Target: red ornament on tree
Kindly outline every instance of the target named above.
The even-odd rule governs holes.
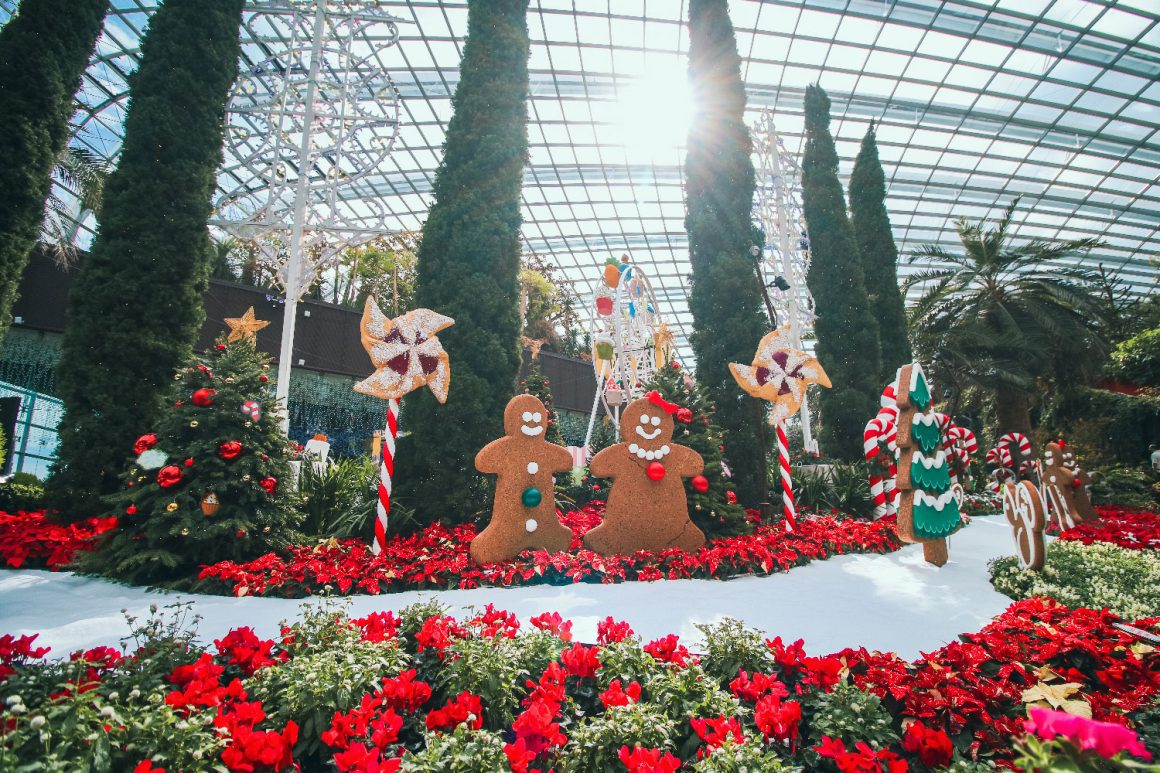
[[[263,383],[267,383],[268,381],[268,376],[262,373],[259,377],[260,382]]]
[[[140,436],[136,441],[134,445],[134,452],[140,454],[147,450],[151,449],[157,444],[157,436],[151,433]]]
[[[277,484],[277,479],[271,476],[269,476],[259,481],[260,487],[268,494],[272,495],[275,491]]]
[[[217,390],[206,388],[202,388],[197,390],[192,394],[191,399],[194,405],[201,407],[207,407],[213,404],[213,398]]]
[[[194,459],[192,458],[187,458],[184,462],[184,466],[188,467],[192,467],[194,464]]]
[[[232,460],[238,457],[242,451],[242,445],[239,441],[231,440],[220,444],[218,453],[220,457],[226,460]]]
[[[129,515],[134,515],[137,513],[137,509],[135,505],[129,505],[125,512]]]
[[[706,477],[702,475],[697,475],[692,478],[690,482],[694,489],[699,492],[704,493],[708,491],[709,483]]]
[[[654,461],[649,463],[646,469],[646,474],[649,479],[655,481],[659,481],[664,478],[666,471],[664,465],[658,461]]]
[[[676,420],[685,423],[691,423],[693,416],[691,409],[687,408],[679,408],[675,415]]]
[[[157,477],[157,483],[164,488],[168,488],[176,485],[181,482],[183,476],[181,469],[175,465],[167,465],[159,470]]]
[[[733,504],[737,504],[737,494],[731,490],[726,492],[726,499],[728,503]]]
[[[223,344],[219,343],[215,347],[217,351],[225,351],[227,347]]]

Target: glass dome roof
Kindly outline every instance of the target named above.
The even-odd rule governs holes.
[[[753,126],[768,107],[790,154],[802,151],[803,97],[806,84],[820,82],[832,100],[832,123],[844,184],[869,121],[876,121],[890,217],[901,254],[900,276],[924,268],[905,259],[923,243],[957,247],[954,217],[995,218],[1014,197],[1022,197],[1016,239],[1097,237],[1105,242],[1088,260],[1120,275],[1138,295],[1156,292],[1160,217],[1160,8],[1154,0],[925,0],[767,0],[730,2],[748,95],[747,121]],[[687,306],[688,249],[684,225],[683,163],[689,108],[685,78],[687,39],[685,0],[532,0],[528,18],[531,37],[529,124],[530,151],[522,196],[525,245],[558,266],[586,305],[604,259],[627,252],[651,277],[661,312],[684,349],[691,320]],[[398,91],[400,127],[392,154],[377,168],[343,190],[355,213],[361,200],[374,200],[388,230],[419,229],[425,219],[458,74],[467,17],[466,0],[436,2],[381,0],[378,6],[400,20],[398,44],[387,47],[370,32],[357,44],[390,75]],[[74,141],[110,160],[117,154],[126,100],[126,82],[155,0],[115,0],[83,85]],[[243,27],[243,67],[254,68],[286,44],[274,26],[256,24],[250,12]],[[238,188],[228,163],[219,180],[223,195]],[[17,0],[0,0],[0,23],[12,15]]]

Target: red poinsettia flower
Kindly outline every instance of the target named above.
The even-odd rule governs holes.
[[[158,439],[155,434],[150,433],[142,435],[135,441],[133,449],[136,454],[140,454],[152,448],[156,445]],[[149,762],[147,759],[145,762]]]
[[[242,452],[243,448],[240,442],[235,440],[231,440],[222,443],[219,447],[218,453],[221,458],[227,460],[232,460],[238,457]]]
[[[942,730],[929,728],[920,721],[915,721],[908,726],[902,740],[902,746],[907,751],[918,755],[923,764],[932,769],[949,766],[953,756],[953,745],[948,735]]]
[[[168,465],[163,467],[159,470],[156,478],[158,485],[164,488],[173,487],[182,481],[183,475],[181,468],[175,465]]]

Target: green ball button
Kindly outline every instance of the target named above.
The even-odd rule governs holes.
[[[542,495],[539,489],[534,487],[528,487],[522,494],[521,499],[523,506],[530,508],[537,507],[542,502]]]

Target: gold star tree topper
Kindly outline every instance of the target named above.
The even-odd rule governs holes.
[[[239,318],[227,318],[223,321],[231,328],[227,338],[227,343],[233,343],[246,338],[256,342],[257,332],[269,325],[270,321],[259,320],[255,318],[254,308],[252,306]]]
[[[372,375],[354,386],[354,391],[386,399],[397,399],[426,384],[441,404],[446,402],[450,381],[450,369],[449,358],[435,334],[455,323],[453,319],[428,309],[414,309],[393,320],[387,317],[378,307],[373,298],[367,298],[360,327],[362,343],[377,370]]]
[[[827,388],[831,387],[831,382],[818,361],[805,352],[790,347],[791,335],[790,327],[785,325],[767,334],[760,342],[752,364],[748,366],[735,363],[729,363],[730,371],[743,390],[753,397],[769,401],[774,406],[769,420],[775,424],[784,420],[800,409],[808,384],[818,384]]]

